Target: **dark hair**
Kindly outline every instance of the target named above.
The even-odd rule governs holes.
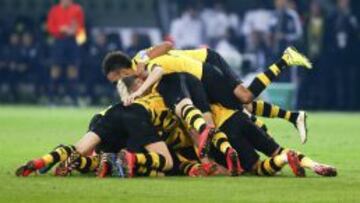
[[[105,75],[106,75],[112,71],[119,69],[126,68],[131,68],[132,63],[130,57],[128,56],[124,53],[120,51],[115,51],[108,53],[104,58],[102,62],[102,70]]]

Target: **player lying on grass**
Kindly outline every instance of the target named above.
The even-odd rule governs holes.
[[[154,55],[143,60],[140,53],[132,60],[124,54],[120,52],[110,53],[105,59],[103,69],[107,77],[111,81],[116,81],[124,77],[134,75],[140,75],[147,78],[142,87],[125,99],[125,103],[129,104],[137,97],[144,94],[150,88],[163,77],[169,74],[183,72],[191,74],[202,81],[210,102],[217,102],[228,108],[238,109],[242,109],[241,101],[244,105],[252,102],[254,98],[258,97],[262,91],[288,67],[298,65],[308,68],[312,67],[308,59],[292,48],[287,48],[281,59],[276,63],[270,66],[268,70],[258,75],[247,89],[246,89],[236,77],[225,71],[224,65],[221,70],[212,64],[208,63],[204,63],[204,59],[195,60],[187,55],[178,53],[182,51],[172,51],[165,55],[154,58]],[[276,116],[277,114],[290,120],[299,127],[302,142],[305,142],[306,138],[305,114],[302,112],[299,117],[297,113],[292,114],[292,112],[280,111],[280,108],[274,108],[270,116]],[[146,70],[142,71],[137,70],[137,64],[139,60],[142,61],[147,61]],[[262,113],[259,110],[254,112]],[[202,58],[196,56],[193,58]]]
[[[133,104],[127,107],[118,104],[103,112],[104,116],[95,128],[91,131],[77,144],[75,148],[71,147],[59,148],[56,153],[51,153],[43,158],[31,161],[19,169],[17,174],[27,176],[29,172],[45,167],[66,159],[75,149],[81,155],[85,155],[94,148],[97,144],[101,144],[105,146],[105,152],[116,152],[120,149],[125,148],[125,143],[130,143],[130,150],[137,151],[146,144],[158,141],[160,137],[154,138],[154,135],[157,135],[159,129],[166,133],[178,125],[177,119],[165,105],[163,99],[157,94],[150,94],[145,97],[140,98]],[[135,154],[139,157],[133,161],[134,165],[142,165],[148,162],[153,162],[159,171],[168,170],[172,167],[172,161],[167,150],[162,144],[156,149],[152,148],[154,144],[144,147],[151,153],[146,156],[142,153]],[[231,145],[227,143],[228,148],[222,150],[223,156],[227,157],[229,171],[238,171],[236,167],[238,164],[237,153],[232,149]],[[214,135],[215,138],[220,132],[217,131]],[[119,141],[116,136],[121,136]],[[222,140],[224,144],[228,140]],[[150,154],[156,151],[158,154]],[[63,156],[57,156],[59,152]],[[163,160],[167,160],[165,166]],[[132,172],[127,175],[132,176]],[[156,160],[152,160],[155,156]]]
[[[240,152],[240,158],[245,172],[252,174],[263,176],[272,176],[279,172],[285,165],[289,165],[296,176],[305,176],[304,167],[322,176],[336,176],[337,172],[335,168],[330,166],[318,163],[301,153],[286,149],[277,144],[266,132],[255,126],[249,118],[247,114],[234,110],[230,110],[218,105],[211,105],[215,112],[214,116],[221,129],[229,134],[230,140],[237,147]],[[219,174],[222,175],[229,173],[221,169],[225,162],[224,158],[215,147],[212,147],[209,154],[221,165],[207,164],[201,164],[197,156],[193,147],[192,141],[186,133],[183,128],[178,128],[166,137],[166,142],[173,156],[174,164],[173,170],[167,172],[166,175],[206,176]],[[91,170],[85,168],[80,168],[80,166],[89,166],[100,165],[99,172],[102,176],[119,176],[116,164],[110,157],[116,157],[116,154],[106,154],[103,159],[103,163],[99,164],[98,159],[94,160],[87,158],[92,162],[83,163],[86,161],[77,160],[73,161],[68,161],[70,166],[75,167],[82,172]],[[164,176],[164,173],[144,167],[135,166],[130,164],[129,157],[133,157],[132,153],[127,150],[122,150],[119,157],[125,172],[134,170],[133,174],[137,176]],[[256,150],[261,152],[270,157],[263,160],[260,160]],[[227,138],[220,136],[213,140],[213,146],[217,145],[219,140]],[[216,169],[220,168],[220,172]]]
[[[119,149],[126,148],[139,153],[135,154],[141,157],[145,157],[145,159],[137,159],[138,162],[143,161],[144,163],[150,162],[152,168],[158,171],[165,171],[170,170],[173,166],[173,162],[169,151],[165,143],[161,141],[154,126],[148,116],[148,112],[145,109],[138,105],[133,105],[125,107],[121,104],[116,104],[103,112],[104,116],[97,122],[92,129],[88,132],[73,146],[65,146],[59,147],[50,153],[40,158],[32,160],[22,166],[16,171],[16,175],[21,176],[29,176],[32,172],[46,168],[54,164],[65,160],[71,155],[76,154],[74,155],[84,156],[89,155],[98,145],[105,152],[117,153]]]
[[[242,111],[228,109],[218,104],[211,105],[214,120],[216,125],[223,133],[219,134],[212,140],[213,146],[216,146],[216,150],[212,150],[213,152],[226,147],[229,141],[239,153],[240,158],[240,162],[246,172],[255,172],[259,175],[273,175],[288,163],[296,176],[304,176],[305,172],[302,167],[308,168],[320,175],[327,176],[336,176],[336,169],[333,167],[315,162],[301,153],[286,149],[286,150],[277,143],[270,136],[267,131],[267,127],[262,122],[251,116]],[[130,91],[134,91],[141,86],[141,79],[133,79],[126,82]],[[189,144],[184,133],[178,133],[178,138],[174,137],[171,139],[178,140],[178,146],[188,147]],[[259,161],[259,156],[255,150],[260,151],[270,158],[263,161]],[[215,154],[210,153],[210,157],[214,157],[217,162],[223,164],[224,159]],[[221,140],[227,140],[227,142],[221,142]],[[124,160],[123,163],[127,163],[129,161]]]

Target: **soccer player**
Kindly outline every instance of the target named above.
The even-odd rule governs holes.
[[[216,161],[225,165],[224,158],[215,152],[227,145],[223,143],[224,139],[234,145],[235,149],[239,151],[240,161],[244,170],[248,172],[253,172],[259,175],[272,175],[281,170],[284,165],[289,164],[293,172],[297,176],[305,176],[305,167],[320,175],[327,176],[336,176],[337,172],[334,167],[315,162],[308,157],[301,153],[293,150],[283,148],[269,135],[265,126],[261,121],[255,119],[244,112],[239,110],[234,110],[226,108],[219,104],[212,104],[211,106],[215,124],[225,135],[217,134],[212,141],[215,153],[210,153],[215,159]],[[191,145],[184,135],[183,131],[179,131],[175,136],[171,136],[167,143],[172,146],[185,147],[191,146]],[[260,151],[270,158],[260,161],[259,156],[256,152],[256,150]],[[141,85],[141,81],[138,81],[137,87]],[[132,91],[136,91],[136,87],[131,89]]]
[[[160,122],[164,124],[162,124],[162,130],[166,133],[171,131],[176,127],[183,124],[173,120],[175,115],[171,111],[165,104],[165,103],[161,96],[157,93],[151,93],[143,97],[136,99],[133,104],[137,104],[141,105],[148,110],[150,115],[157,115],[160,119],[170,118],[170,119]],[[241,169],[237,153],[228,141],[227,139],[221,139],[218,148],[223,155],[226,159],[226,163],[227,167],[231,174],[235,176],[241,174]],[[201,103],[208,103],[206,100],[206,95],[202,94],[203,91],[201,83],[194,77],[188,74],[184,75],[192,85],[190,90],[194,92],[196,105],[201,106]],[[122,97],[130,92],[136,91],[142,84],[144,82],[139,78],[133,77],[127,77],[122,80],[118,81],[118,84],[124,83],[125,87],[121,88],[119,92],[121,97]],[[214,138],[221,136],[226,138],[226,135],[220,131],[216,130],[213,135],[210,141]],[[184,122],[187,128],[191,129],[191,126]],[[156,118],[151,118],[151,120],[155,121],[160,120]],[[158,124],[154,123],[155,126],[159,126]],[[175,75],[169,75],[170,78]],[[197,135],[193,135],[190,137],[194,137]],[[170,124],[175,122],[177,124]],[[167,126],[171,126],[170,128]]]
[[[272,104],[266,102],[261,100],[257,100],[243,106],[248,110],[248,111],[257,116],[267,117],[272,118],[281,118],[291,122],[296,128],[299,132],[300,137],[303,144],[306,142],[307,138],[306,113],[303,111],[290,111],[283,109],[276,105]],[[226,78],[228,78],[229,82],[234,89],[234,94],[240,94],[244,91],[248,91],[241,85],[242,82],[239,76],[234,72],[230,66],[220,54],[213,50],[208,48],[199,48],[201,49],[185,50],[173,50],[169,51],[171,53],[184,55],[193,59],[201,62],[210,64],[219,68]],[[168,51],[170,47],[170,44],[164,43],[156,47],[156,54],[167,54],[164,52],[159,51]],[[147,60],[143,60],[140,65],[139,69],[142,69]],[[142,55],[146,54],[144,51]]]
[[[18,168],[16,172],[16,176],[27,176],[34,172],[48,167],[65,160],[73,154],[78,154],[82,156],[85,156],[92,152],[97,146],[101,146],[101,149],[105,152],[117,153],[120,149],[127,148],[133,151],[140,152],[144,151],[146,152],[134,154],[146,158],[141,160],[146,162],[145,164],[149,163],[148,166],[159,171],[165,171],[170,170],[173,166],[173,161],[165,143],[161,141],[154,126],[148,116],[148,112],[143,108],[139,106],[133,105],[125,107],[121,104],[116,104],[103,112],[103,117],[93,126],[91,130],[84,135],[74,146],[60,146],[48,154],[40,158],[29,161],[24,165]],[[130,176],[134,175],[132,170],[126,173]],[[137,159],[132,164],[138,164]]]
[[[304,168],[307,168],[322,176],[336,176],[337,172],[334,167],[318,163],[301,153],[281,147],[267,132],[256,126],[247,114],[241,111],[228,109],[220,105],[212,105],[212,111],[214,115],[214,119],[216,126],[228,135],[229,140],[238,151],[239,152],[240,160],[245,171],[252,171],[259,175],[273,175],[279,171],[285,164],[289,164],[293,172],[297,176],[305,176],[305,172]],[[263,161],[259,161],[259,156],[255,150],[257,150],[263,153],[269,157]]]
[[[165,42],[149,49],[141,51],[136,59],[137,65],[137,74],[143,77],[144,69],[150,58],[147,55],[147,53],[151,53],[151,58],[155,58],[168,53],[177,55],[181,55],[189,57],[202,63],[209,64],[213,65],[220,69],[220,70],[228,80],[230,84],[230,86],[234,88],[234,92],[238,92],[239,95],[242,91],[247,91],[241,84],[242,82],[239,76],[233,71],[229,65],[225,60],[220,54],[213,50],[208,48],[204,48],[189,50],[170,50],[173,48],[172,44],[168,42]],[[283,109],[276,105],[272,104],[259,100],[244,105],[245,108],[254,115],[272,118],[278,117],[289,121],[296,127],[299,132],[299,135],[303,144],[306,142],[307,138],[306,113],[303,111],[288,111]]]
[[[227,78],[225,74],[213,65],[206,63],[202,63],[189,57],[186,57],[182,54],[169,52],[168,54],[151,59],[146,56],[144,60],[141,53],[136,56],[132,61],[124,54],[120,52],[113,53],[113,59],[116,58],[117,64],[109,68],[104,71],[110,81],[116,80],[129,75],[139,74],[137,70],[137,60],[149,61],[145,69],[140,75],[147,78],[140,89],[133,93],[127,98],[125,103],[131,103],[137,97],[143,94],[164,76],[174,73],[186,72],[193,75],[202,81],[210,102],[217,102],[228,108],[242,109],[242,104],[247,104],[251,102],[274,80],[278,77],[281,72],[291,66],[302,66],[308,68],[312,68],[311,64],[308,59],[293,48],[290,47],[285,50],[283,55],[278,62],[270,66],[268,70],[258,75],[247,89],[238,80]],[[295,120],[296,116],[286,113],[284,117]],[[306,133],[300,134],[306,137]],[[302,128],[305,133],[306,131]]]
[[[198,103],[197,106],[193,104],[192,98],[194,95],[191,90],[191,82],[182,74],[175,73],[164,76],[160,81],[158,79],[149,77],[147,83],[152,80],[151,84],[157,83],[153,89],[153,91],[159,92],[162,97],[163,97],[168,108],[175,112],[177,116],[183,120],[188,125],[195,129],[199,135],[196,142],[199,149],[200,156],[205,156],[208,150],[209,142],[215,130],[213,126],[212,118],[209,112],[211,107],[206,103]],[[104,58],[103,65],[103,70],[109,81],[116,83],[121,77],[115,73],[119,70],[119,67],[126,66],[131,66],[131,62],[130,58],[123,58],[121,52],[111,52]],[[133,100],[130,102],[124,102],[125,106],[131,104]],[[150,89],[143,89],[148,93]]]

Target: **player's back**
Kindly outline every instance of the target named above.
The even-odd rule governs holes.
[[[203,64],[199,61],[193,59],[187,56],[182,54],[173,53],[170,53],[163,55],[154,59],[150,60],[148,67],[151,68],[155,65],[160,65],[164,70],[165,74],[178,73],[188,73],[193,75],[199,79],[201,79],[203,71]]]
[[[135,100],[134,103],[140,105],[146,109],[149,112],[150,116],[152,122],[155,127],[162,131],[170,131],[175,127],[176,127],[178,121],[176,117],[165,104],[164,100],[163,99],[159,94],[160,93],[151,93]]]
[[[186,56],[203,63],[206,61],[207,55],[207,48],[201,48],[199,49],[180,50],[172,50],[168,52],[171,54]]]

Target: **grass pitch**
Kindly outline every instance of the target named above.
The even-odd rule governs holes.
[[[328,113],[309,113],[309,125],[310,131],[308,143],[302,146],[293,127],[284,121],[278,120],[266,120],[272,133],[279,143],[299,150],[316,160],[331,164],[337,167],[339,175],[335,178],[325,178],[317,176],[308,171],[307,178],[295,178],[287,167],[278,177],[222,177],[200,178],[173,177],[169,178],[144,178],[124,179],[112,178],[100,180],[93,177],[77,176],[66,178],[55,177],[51,175],[23,178],[15,177],[14,172],[17,166],[32,158],[43,155],[59,143],[71,144],[81,137],[86,130],[91,115],[101,109],[48,108],[16,106],[2,106],[0,112],[0,202],[172,202],[313,202],[360,202],[360,114]]]

